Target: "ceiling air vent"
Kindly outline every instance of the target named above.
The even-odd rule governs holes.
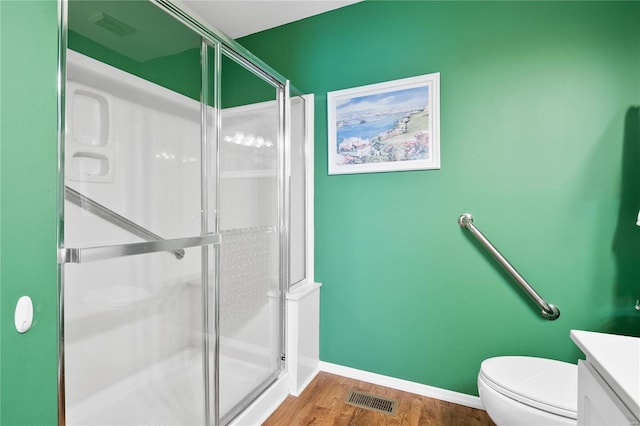
[[[119,36],[124,36],[128,34],[136,31],[136,29],[113,17],[103,12],[102,12],[90,18],[89,21],[105,29],[110,32]]]
[[[388,414],[394,415],[397,407],[397,401],[395,400],[384,398],[354,390],[349,390],[344,401],[347,404],[354,406]]]

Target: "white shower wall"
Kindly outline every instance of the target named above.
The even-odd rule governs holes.
[[[200,187],[192,184],[200,182],[199,104],[70,51],[68,55],[66,109],[66,184],[81,193],[165,238],[200,234]],[[190,336],[182,331],[189,329],[191,307],[186,302],[190,292],[185,282],[198,276],[200,265],[199,249],[191,249],[181,261],[166,253],[123,258],[65,267],[65,332],[66,398],[68,407],[126,378],[148,365],[172,356],[190,343]],[[117,244],[140,241],[137,237],[68,202],[65,206],[65,245],[71,247]],[[99,158],[104,164],[99,168],[91,167],[91,158]],[[158,94],[149,98],[149,92]]]

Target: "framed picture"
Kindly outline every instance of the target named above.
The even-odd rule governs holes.
[[[439,72],[425,75],[331,92],[327,93],[328,111],[328,171],[330,175],[360,173],[436,169],[440,169],[439,130]]]

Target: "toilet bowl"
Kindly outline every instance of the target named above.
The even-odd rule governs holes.
[[[577,425],[577,365],[542,358],[515,356],[505,356],[486,359],[482,363],[478,378],[478,388],[481,401],[492,420],[499,426]]]

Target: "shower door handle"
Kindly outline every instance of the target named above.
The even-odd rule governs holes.
[[[220,244],[222,240],[221,234],[208,234],[203,236],[133,243],[83,248],[64,248],[59,251],[58,260],[59,263],[83,263],[116,258],[133,255],[155,253],[160,252],[182,250],[186,248]]]

